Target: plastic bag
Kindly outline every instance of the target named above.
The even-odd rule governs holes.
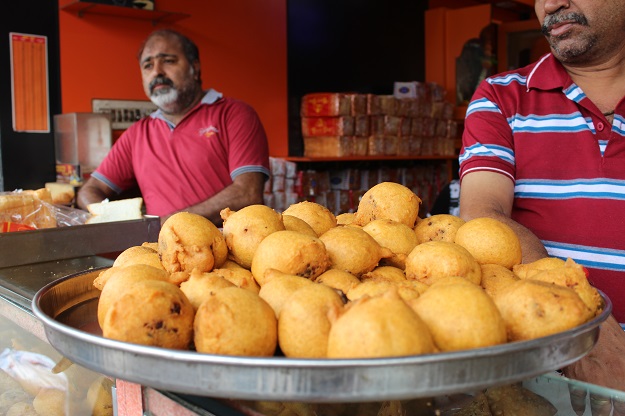
[[[0,355],[0,369],[4,371],[21,384],[25,391],[35,396],[39,390],[45,388],[51,388],[66,391],[68,386],[67,375],[60,373],[56,374],[51,371],[55,365],[54,361],[48,357],[40,354],[6,348]]]

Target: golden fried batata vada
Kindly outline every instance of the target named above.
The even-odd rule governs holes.
[[[233,269],[227,268],[218,268],[213,270],[211,272],[219,275],[232,283],[236,286],[253,292],[258,294],[260,287],[249,270],[244,268]]]
[[[435,347],[429,330],[423,321],[401,298],[396,292],[390,291],[381,296],[365,297],[346,305],[343,312],[334,319],[328,338],[328,358],[373,358],[422,354],[435,352]]]
[[[133,264],[147,264],[165,270],[164,266],[162,264],[158,252],[149,247],[141,245],[142,246],[133,246],[123,251],[118,255],[113,264],[113,267],[120,266],[125,266]]]
[[[266,237],[259,245],[253,257],[251,271],[258,284],[262,287],[265,281],[265,272],[269,269],[276,269],[284,273],[291,274],[313,279],[328,269],[330,265],[330,258],[324,244],[320,239],[294,231],[284,230],[275,232]]]
[[[196,214],[185,212],[178,212],[169,217],[163,224],[158,236],[158,251],[165,269],[171,273],[181,271],[190,271],[194,269],[201,271],[211,271],[214,267],[219,267],[227,260],[228,248],[221,232],[209,219]]]
[[[123,267],[113,267],[109,268],[109,278],[100,295],[98,302],[97,315],[99,324],[102,327],[104,323],[104,319],[110,307],[124,292],[127,288],[140,281],[152,279],[153,280],[168,281],[169,275],[165,270],[142,264],[134,264]]]
[[[466,222],[459,217],[449,214],[437,214],[421,220],[415,225],[414,230],[418,243],[423,243],[429,241],[441,241],[454,242],[457,230],[461,226]]]
[[[92,410],[92,416],[114,416],[112,391],[113,385],[113,381],[109,378],[105,376],[101,376],[92,381],[88,388],[86,402],[88,404],[88,408]]]
[[[514,265],[521,263],[522,257],[520,240],[512,228],[506,224],[493,218],[485,217],[471,219],[458,228],[454,242],[466,248],[480,264],[499,264],[511,270]]]
[[[362,196],[357,209],[354,222],[357,225],[363,226],[376,219],[389,219],[406,225],[411,228],[415,226],[418,216],[421,200],[414,192],[407,187],[398,183],[392,182],[383,182],[372,187]]]
[[[284,226],[286,230],[297,231],[314,237],[318,237],[317,233],[313,229],[307,222],[297,217],[290,215],[286,215],[282,214],[282,219]]]
[[[502,288],[515,281],[520,280],[510,269],[498,264],[483,264],[481,265],[482,276],[480,284],[483,289],[493,298]]]
[[[266,205],[254,204],[242,208],[237,211],[233,211],[228,208],[223,209],[219,214],[223,220],[223,233],[229,252],[229,257],[240,265],[246,268],[250,269],[253,255],[259,243],[268,235],[276,231],[286,230],[282,220],[282,215]]]
[[[371,297],[379,296],[391,291],[396,291],[399,296],[404,300],[408,301],[419,297],[421,292],[409,281],[400,282],[378,279],[366,279],[359,285],[353,288],[346,293],[347,300],[355,301],[366,296]]]
[[[196,311],[202,302],[217,290],[229,287],[234,287],[235,285],[214,271],[210,272],[201,272],[197,270],[193,270],[190,274],[188,279],[180,284],[180,288],[187,297]]]
[[[397,282],[406,282],[407,280],[403,269],[393,266],[378,266],[371,271],[360,276],[361,281],[365,281],[369,279],[387,280]]]
[[[318,203],[307,201],[303,201],[290,205],[287,209],[283,211],[283,215],[290,215],[299,218],[307,223],[315,232],[318,237],[331,228],[336,227],[337,224],[335,215],[326,207]]]
[[[136,282],[124,290],[118,298],[111,305],[106,313],[102,327],[103,337],[131,343],[175,349],[188,349],[192,341],[193,333],[194,307],[178,286],[168,282],[148,279]]]
[[[462,278],[456,278],[462,283],[453,283],[453,278],[446,278],[431,285],[429,289],[418,298],[408,303],[422,319],[429,328],[436,346],[442,351],[452,351],[485,347],[505,343],[507,339],[505,323],[496,305],[481,287]]]
[[[572,289],[554,284],[528,279],[522,279],[508,285],[504,288],[493,298],[506,324],[508,341],[529,340],[565,331],[580,325],[590,319],[592,313],[577,294]]]
[[[328,317],[329,312],[343,309],[343,302],[340,295],[333,289],[327,286],[313,283],[305,286],[294,292],[285,302],[278,317],[278,342],[281,350],[285,356],[293,358],[327,358],[327,349],[328,335],[331,327],[331,323]]]
[[[66,402],[68,399],[68,393],[65,391],[60,389],[49,387],[45,387],[40,389],[36,396],[34,398],[32,403],[35,410],[39,415],[54,416],[66,416]]]
[[[277,345],[277,322],[273,309],[258,295],[248,290],[232,287],[216,291],[199,306],[194,323],[194,342],[197,351],[203,353],[242,356],[273,356]]]
[[[369,222],[361,228],[374,238],[380,246],[388,248],[393,254],[391,257],[382,259],[381,264],[391,265],[399,268],[403,270],[405,267],[405,260],[407,256],[418,243],[417,236],[413,229],[404,224],[388,219],[378,219]]]
[[[559,258],[553,257],[547,257],[528,263],[524,263],[513,266],[512,270],[518,277],[523,279],[528,278],[532,278],[532,276],[543,271],[552,269],[557,268],[564,267],[566,261]]]
[[[337,224],[338,225],[351,225],[354,223],[355,217],[355,213],[341,213],[336,216]]]
[[[267,280],[260,289],[259,296],[267,302],[271,306],[275,313],[275,316],[278,317],[285,302],[294,292],[305,286],[313,284],[313,281],[303,277],[294,275],[286,274],[270,268],[265,274]]]
[[[323,284],[332,288],[340,291],[345,294],[351,289],[356,286],[360,284],[360,280],[357,277],[350,273],[342,270],[336,269],[329,269],[317,277],[314,282],[318,283]]]
[[[382,247],[377,243],[375,239],[368,234],[361,228],[349,226],[342,226],[333,228],[327,231],[319,237],[325,246],[330,259],[332,268],[346,271],[358,277],[363,274],[373,270],[378,264],[382,258],[388,258],[393,254],[388,248]]]
[[[140,245],[143,247],[149,248],[157,252],[158,252],[158,242],[145,242]]]
[[[532,276],[531,279],[556,284],[570,288],[574,290],[594,315],[602,309],[603,302],[599,293],[588,281],[583,266],[579,265],[569,258],[566,261],[563,267],[545,270]]]
[[[430,241],[416,246],[406,259],[406,267],[405,271],[407,279],[418,280],[426,284],[430,285],[438,279],[450,276],[458,276],[463,277],[476,284],[479,284],[481,279],[481,270],[479,264],[471,254],[463,247],[457,244],[444,241]]]

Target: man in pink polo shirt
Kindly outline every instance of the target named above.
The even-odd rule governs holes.
[[[88,204],[114,197],[123,191],[138,187],[144,200],[147,214],[160,216],[162,222],[175,212],[186,211],[205,216],[217,225],[221,225],[220,211],[226,207],[236,210],[252,204],[261,204],[264,184],[269,175],[268,143],[264,129],[255,111],[244,102],[223,96],[213,89],[203,90],[202,85],[198,48],[192,41],[180,33],[169,30],[157,30],[148,36],[139,53],[139,60],[145,93],[158,108],[156,112],[130,126],[116,142],[101,164],[81,188],[77,200],[79,207],[86,209]]]
[[[590,282],[609,296],[613,304],[612,315],[602,326],[598,343],[588,355],[565,369],[565,374],[570,377],[625,391],[625,333],[617,322],[625,324],[625,177],[625,20],[625,0],[535,0],[535,10],[552,52],[529,66],[490,77],[480,85],[468,107],[460,157],[460,215],[466,220],[478,217],[493,217],[509,224],[521,238],[524,264],[548,256],[571,258],[588,269]]]

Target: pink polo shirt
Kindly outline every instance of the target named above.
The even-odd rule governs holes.
[[[261,172],[269,177],[268,143],[262,123],[254,109],[242,101],[225,97],[213,90],[209,90],[200,103],[179,122],[178,126],[173,126],[161,116],[160,110],[132,125],[120,137],[92,176],[104,182],[118,193],[138,185],[145,203],[147,214],[163,216],[206,200],[231,184],[237,175],[248,172]]]

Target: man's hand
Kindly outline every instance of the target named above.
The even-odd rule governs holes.
[[[87,210],[87,206],[92,203],[98,203],[103,201],[104,199],[113,197],[116,192],[103,182],[92,177],[90,177],[80,188],[77,195],[77,203],[78,207],[84,210]]]
[[[606,387],[621,391],[625,391],[625,332],[611,315],[600,327],[599,338],[596,345],[585,357],[563,369],[565,376],[592,384]]]

